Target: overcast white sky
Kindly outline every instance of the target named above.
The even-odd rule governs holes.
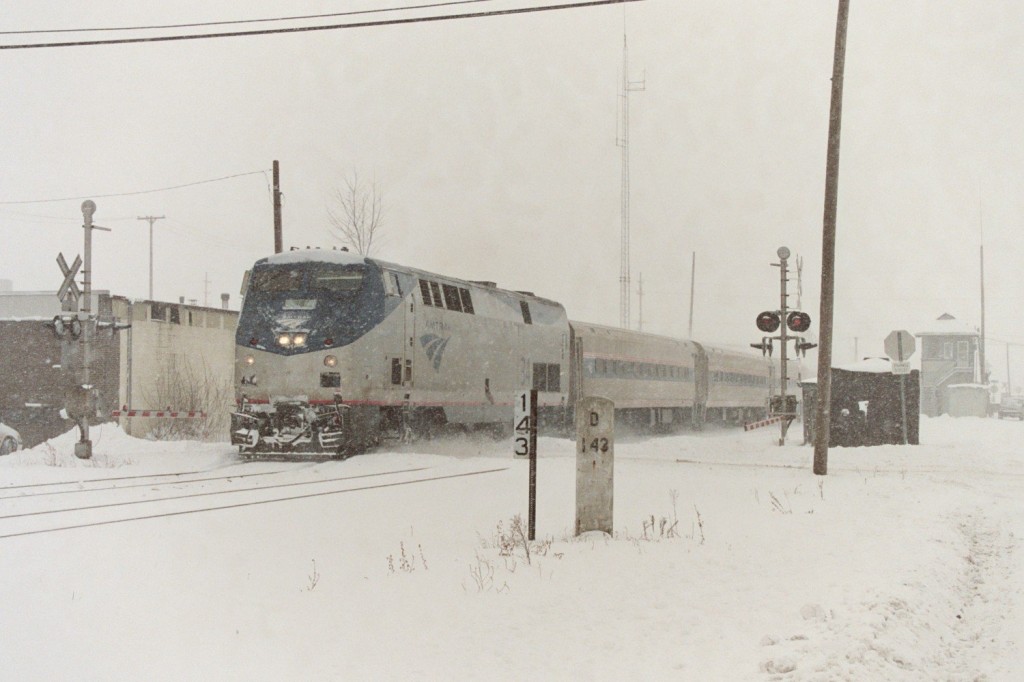
[[[53,258],[81,252],[81,196],[97,200],[96,222],[115,231],[94,236],[94,286],[133,297],[147,296],[149,225],[136,217],[156,214],[156,298],[203,300],[206,276],[211,306],[227,291],[236,303],[242,272],[273,248],[269,169],[274,158],[282,164],[285,246],[331,245],[325,210],[331,190],[352,170],[377,179],[385,195],[388,229],[378,257],[466,279],[486,279],[560,300],[573,319],[618,324],[621,151],[616,142],[624,22],[628,32],[633,79],[646,78],[646,90],[632,94],[632,268],[634,285],[642,272],[644,330],[673,335],[686,334],[691,252],[698,253],[694,337],[742,345],[758,339],[754,315],[778,306],[778,270],[769,266],[781,244],[804,258],[803,308],[818,318],[825,157],[836,2],[821,1],[648,0],[630,5],[394,27],[152,44],[0,51],[2,164],[0,168],[0,276],[23,290],[55,289],[61,280]],[[1021,296],[1022,161],[1024,6],[1015,2],[854,0],[850,11],[843,120],[838,229],[835,361],[852,361],[856,336],[861,354],[881,354],[881,339],[895,327],[916,331],[943,312],[980,323],[978,246],[983,221],[986,260],[986,324],[989,337],[1024,342]],[[0,31],[106,27],[262,18],[416,4],[415,0],[252,1],[150,3],[36,1],[5,3]],[[160,188],[266,169],[263,173],[174,191],[108,198],[99,196]],[[458,12],[551,4],[551,0],[493,0],[445,10]],[[0,45],[122,34],[0,35]],[[1005,377],[1005,345],[989,341],[989,362]],[[1024,349],[1013,349],[1014,382],[1024,380]],[[72,201],[30,204],[8,203],[64,197]]]

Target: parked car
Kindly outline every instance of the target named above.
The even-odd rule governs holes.
[[[1000,403],[998,415],[1000,419],[1012,417],[1018,419],[1024,419],[1024,397],[1012,396],[1004,396]]]
[[[17,450],[22,448],[22,439],[18,431],[0,422],[0,456],[9,454]]]

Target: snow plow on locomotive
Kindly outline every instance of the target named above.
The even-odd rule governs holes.
[[[617,419],[625,426],[654,432],[702,426],[705,420],[763,416],[768,405],[772,368],[762,357],[718,349],[704,344],[568,320],[563,305],[528,293],[501,289],[491,283],[460,280],[334,250],[308,249],[279,253],[256,262],[249,276],[236,337],[236,409],[232,416],[231,439],[245,457],[337,457],[364,451],[385,439],[409,439],[445,431],[485,430],[502,433],[511,423],[513,397],[518,390],[537,388],[541,428],[558,436],[569,432],[577,399],[586,395],[601,395],[615,401]]]

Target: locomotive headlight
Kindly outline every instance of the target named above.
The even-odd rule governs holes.
[[[324,359],[324,365],[328,367],[335,367],[337,364],[337,360],[336,356],[332,355],[327,355]]]
[[[250,366],[254,364],[255,360],[254,356],[250,355],[246,355],[243,360],[244,364],[249,365],[251,365]]]
[[[292,339],[291,335],[287,334],[280,334],[277,339],[280,346],[287,347],[292,344]]]
[[[292,342],[294,346],[305,346],[307,341],[307,334],[303,333],[295,333],[292,338]]]

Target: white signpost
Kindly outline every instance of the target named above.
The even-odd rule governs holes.
[[[904,446],[908,443],[906,404],[906,375],[910,374],[910,366],[909,359],[915,351],[916,347],[914,337],[907,330],[893,330],[886,338],[884,342],[884,348],[887,355],[892,361],[892,373],[900,376],[900,395],[902,435]]]

